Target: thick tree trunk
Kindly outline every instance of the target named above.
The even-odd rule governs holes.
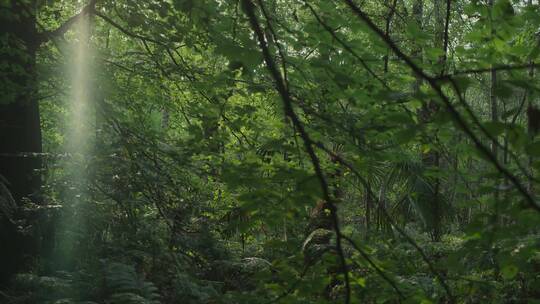
[[[41,137],[39,108],[35,93],[35,58],[36,50],[39,44],[33,12],[35,8],[36,1],[11,1],[11,6],[2,6],[0,17],[1,38],[0,67],[1,92],[0,109],[0,173],[8,183],[8,187],[19,208],[26,197],[34,201],[41,185],[41,179],[40,174],[41,162],[39,157],[24,157],[19,154],[41,153]],[[35,249],[32,239],[19,233],[14,220],[0,214],[0,243],[2,248],[0,252],[0,284],[4,284],[18,271],[22,269],[26,259]],[[20,211],[15,213],[15,218],[21,218]]]
[[[0,105],[0,154],[0,174],[9,182],[8,186],[15,200],[18,201],[25,197],[33,199],[41,184],[41,179],[38,171],[42,165],[39,157],[25,155],[29,153],[41,153],[41,134],[40,127],[39,108],[37,102],[29,96],[21,96],[17,101],[6,105]]]

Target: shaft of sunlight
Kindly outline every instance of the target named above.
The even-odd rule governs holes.
[[[74,43],[71,50],[66,73],[69,77],[68,82],[71,88],[67,104],[68,114],[66,125],[65,149],[70,156],[63,165],[64,172],[67,178],[65,191],[62,196],[64,207],[59,219],[58,228],[58,239],[56,260],[60,268],[70,268],[74,266],[85,250],[85,245],[79,236],[84,235],[85,226],[85,219],[81,218],[82,209],[86,208],[88,197],[86,189],[88,182],[88,172],[91,149],[90,123],[94,114],[91,107],[92,93],[92,74],[92,53],[90,45],[91,29],[91,16],[83,16],[74,27]]]

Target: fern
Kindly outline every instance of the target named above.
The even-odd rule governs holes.
[[[215,290],[217,286],[214,286],[216,282],[204,281],[199,280],[184,273],[178,273],[174,281],[174,288],[175,298],[180,300],[179,304],[180,303],[192,304],[201,303],[207,303],[213,299],[217,299],[219,293]]]
[[[105,270],[99,274],[89,275],[82,271],[72,273],[68,272],[58,272],[53,276],[40,276],[33,274],[19,274],[15,279],[16,293],[21,295],[20,299],[12,302],[19,304],[95,304],[99,303],[114,304],[159,304],[160,295],[157,288],[153,283],[146,281],[137,274],[133,266],[120,263],[104,263]]]
[[[111,303],[126,304],[134,304],[138,303],[151,304],[159,303],[159,295],[157,287],[152,283],[146,281],[137,274],[133,266],[120,263],[114,262],[105,265],[105,279],[106,285],[111,294],[110,298],[113,302]]]
[[[112,304],[151,304],[156,303],[156,302],[149,300],[142,296],[138,295],[134,293],[126,292],[122,293],[116,293],[110,296],[108,302]]]

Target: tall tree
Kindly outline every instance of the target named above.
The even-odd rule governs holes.
[[[417,198],[417,202],[420,207],[423,219],[432,239],[439,242],[441,236],[440,203],[440,186],[439,179],[431,177],[429,172],[439,167],[439,153],[430,147],[426,152],[422,151],[421,159],[424,170],[427,174],[425,174],[416,182]],[[424,124],[429,125],[432,118],[438,107],[436,103],[432,100],[428,100],[423,102],[418,114],[419,121]],[[423,0],[416,0],[413,4],[412,12],[413,21],[419,29],[424,29],[424,4]],[[423,50],[421,45],[415,45],[413,51],[413,56],[419,62],[423,62]],[[413,94],[420,94],[420,89],[423,79],[416,74],[416,80],[413,86]],[[434,5],[436,21],[440,21],[436,18],[440,15],[438,11],[439,7],[438,2],[440,1],[435,1]],[[429,140],[423,143],[429,145]],[[438,34],[435,38],[439,38]]]
[[[42,182],[41,175],[42,163],[41,159],[42,147],[42,141],[39,106],[37,92],[36,54],[41,45],[53,38],[63,35],[78,19],[94,9],[95,0],[91,0],[79,13],[70,18],[59,27],[51,31],[39,32],[36,27],[36,13],[39,7],[38,1],[32,0],[25,1],[4,1],[0,6],[0,26],[4,31],[1,37],[0,77],[1,81],[0,118],[0,174],[17,206],[12,217],[0,213],[0,244],[10,244],[7,249],[0,252],[0,268],[4,270],[0,274],[0,283],[5,283],[15,272],[21,268],[28,255],[35,254],[38,249],[36,239],[21,234],[18,230],[16,220],[26,220],[20,208],[26,200],[40,205],[39,193]]]
[[[41,158],[22,154],[42,153],[39,107],[36,97],[36,81],[35,72],[36,52],[40,43],[35,20],[36,1],[9,1],[4,6],[0,7],[0,27],[4,31],[2,35],[2,49],[0,78],[2,85],[2,99],[0,103],[0,173],[4,178],[11,193],[16,202],[20,203],[25,198],[36,199],[35,194],[40,190],[41,180],[39,171],[41,167]],[[23,236],[17,233],[15,218],[0,216],[0,243],[9,245],[4,247],[0,252],[0,265],[1,271],[0,282],[5,282],[19,267],[24,258],[23,253],[28,251],[28,243]]]

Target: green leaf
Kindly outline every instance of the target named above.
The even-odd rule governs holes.
[[[398,145],[399,144],[404,144],[409,142],[414,138],[416,134],[418,129],[410,127],[411,128],[406,128],[397,132],[394,137]]]
[[[444,55],[444,51],[440,48],[427,48],[425,51],[425,53],[428,59],[435,61],[439,59],[440,57]]]
[[[230,41],[221,41],[216,51],[220,54],[226,57],[232,62],[242,62],[245,66],[249,68],[253,67],[262,62],[262,57],[260,53],[256,50],[245,47],[234,43]]]
[[[191,11],[194,5],[193,0],[176,0],[173,2],[175,9],[176,9],[180,11],[187,12]]]
[[[430,39],[430,36],[416,23],[418,22],[409,22],[406,27],[407,34],[414,38],[418,41],[425,41]]]
[[[408,113],[402,112],[393,112],[388,115],[387,120],[389,122],[397,124],[409,124],[413,123],[413,121]]]
[[[498,122],[484,122],[483,125],[486,130],[493,136],[498,136],[502,134],[505,130],[506,127],[504,123]]]
[[[513,96],[514,92],[513,88],[507,83],[505,82],[499,82],[495,88],[495,92],[496,96],[503,98],[508,98]]]
[[[526,146],[525,150],[529,156],[537,157],[540,156],[540,141],[536,141],[538,142],[534,142]]]
[[[366,279],[364,278],[356,278],[356,282],[359,286],[364,287],[366,287]]]
[[[514,265],[504,265],[501,270],[501,274],[503,278],[508,280],[514,278],[518,273],[518,268]]]

